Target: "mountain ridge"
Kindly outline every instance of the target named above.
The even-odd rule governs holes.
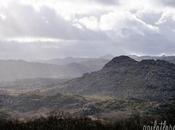
[[[119,56],[121,57],[116,57],[114,58],[109,62],[99,71],[86,74],[83,76],[79,78],[69,81],[62,87],[61,91],[71,93],[83,95],[106,95],[120,97],[125,98],[129,98],[152,99],[160,100],[164,99],[165,100],[174,96],[175,92],[175,86],[174,88],[175,80],[175,64],[160,60],[148,60],[136,61],[129,57],[123,56]]]

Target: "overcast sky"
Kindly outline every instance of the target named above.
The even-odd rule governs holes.
[[[108,54],[117,55],[125,54],[150,55],[160,55],[164,54],[169,55],[175,55],[175,0],[0,0],[0,59],[24,59],[28,60],[45,59],[70,56],[77,57],[96,57]]]

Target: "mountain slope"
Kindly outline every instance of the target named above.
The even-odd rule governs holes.
[[[131,98],[148,99],[159,100],[161,101],[174,97],[175,93],[175,65],[161,60],[144,60],[139,62],[132,59],[126,56],[121,56],[113,59],[103,67],[103,69],[97,72],[89,73],[91,74],[86,74],[80,78],[74,79],[68,82],[62,87],[61,91],[71,93],[85,95],[106,95],[113,96],[121,98]]]

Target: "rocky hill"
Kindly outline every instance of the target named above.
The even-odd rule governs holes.
[[[80,78],[77,78],[70,81],[66,82],[60,91],[70,93],[84,95],[97,95],[114,96],[120,98],[134,98],[139,99],[150,100],[165,101],[174,97],[175,93],[175,65],[171,63],[161,60],[147,60],[137,61],[127,56],[120,56],[114,58],[108,63],[99,71],[87,74],[86,74]]]

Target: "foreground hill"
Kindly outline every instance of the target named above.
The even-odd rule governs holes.
[[[175,95],[175,65],[165,61],[159,60],[143,60],[139,62],[126,56],[119,56],[121,57],[116,57],[113,59],[103,67],[103,69],[97,72],[86,74],[80,78],[74,79],[70,81],[69,81],[62,87],[61,91],[75,94],[86,95],[102,95],[113,96],[121,98],[126,98],[149,99],[163,101],[165,101],[174,97]]]

